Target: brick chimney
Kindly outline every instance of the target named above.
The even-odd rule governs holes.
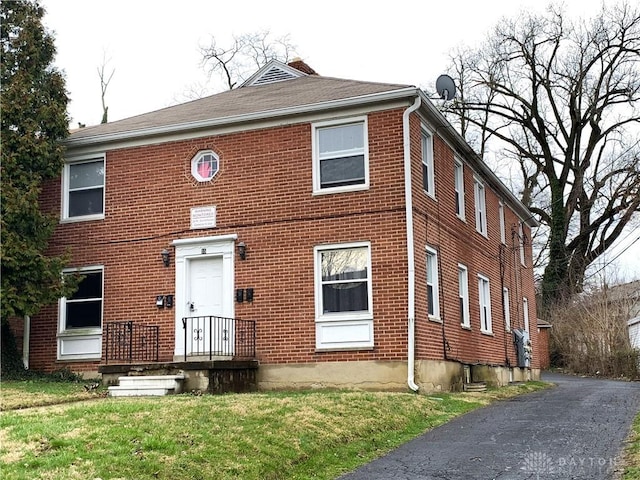
[[[311,75],[317,75],[319,74],[298,57],[295,57],[292,61],[288,63],[288,67],[289,66],[306,74]]]

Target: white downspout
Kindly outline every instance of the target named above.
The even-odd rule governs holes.
[[[24,367],[27,371],[29,368],[29,354],[30,332],[30,317],[25,314],[24,319],[23,338],[22,359]]]
[[[407,384],[412,391],[417,392],[419,389],[415,382],[415,265],[414,242],[412,196],[411,168],[410,125],[409,118],[411,113],[419,108],[421,101],[420,95],[411,106],[403,112],[403,130],[405,190],[406,225],[408,275],[407,273],[408,291],[408,361]]]

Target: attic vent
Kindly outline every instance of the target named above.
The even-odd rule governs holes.
[[[297,78],[299,77],[276,66],[274,66],[265,72],[259,77],[250,84],[253,85],[261,85],[283,81]]]

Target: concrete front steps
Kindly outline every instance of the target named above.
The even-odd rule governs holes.
[[[118,386],[114,386],[108,387],[108,395],[114,397],[151,396],[162,396],[182,392],[182,386],[185,376],[181,374],[176,375],[164,375],[146,376],[142,375],[118,377]]]

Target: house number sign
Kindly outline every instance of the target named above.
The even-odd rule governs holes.
[[[190,229],[201,229],[212,228],[216,227],[216,206],[202,206],[200,207],[194,207],[189,210],[191,211],[190,218]]]

